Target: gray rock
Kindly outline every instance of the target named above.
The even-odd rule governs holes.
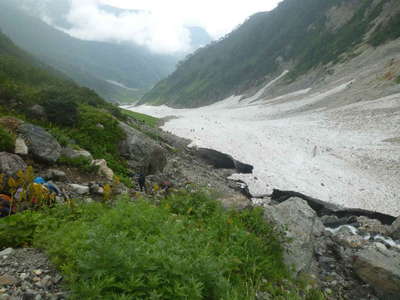
[[[119,151],[122,156],[131,161],[131,165],[135,165],[136,167],[140,167],[144,169],[148,175],[157,173],[158,171],[162,172],[165,167],[167,163],[166,156],[166,151],[162,148],[153,140],[144,134],[137,130],[124,123],[120,122],[119,124],[121,128],[125,133],[126,137],[119,145]]]
[[[45,174],[44,177],[48,180],[62,181],[62,182],[67,180],[67,178],[66,173],[60,170],[54,169],[48,169]]]
[[[357,217],[357,221],[360,226],[359,225],[359,230],[362,232],[368,232],[366,233],[376,234],[387,235],[389,230],[388,231],[388,226],[382,225],[382,224],[379,220],[373,219],[368,218],[364,216]]]
[[[399,299],[400,291],[400,253],[386,249],[385,245],[377,246],[375,245],[370,247],[359,250],[361,251],[356,252],[353,265],[355,271],[360,278],[372,286],[381,297],[385,299]]]
[[[389,232],[390,232],[390,236],[395,240],[400,240],[400,215],[390,227]]]
[[[89,192],[89,187],[87,186],[82,185],[78,184],[69,184],[69,185],[73,190],[76,193],[80,195],[88,194]]]
[[[82,157],[86,158],[91,161],[93,160],[91,153],[83,149],[78,150],[70,148],[71,147],[66,147],[62,149],[61,154],[63,156],[70,159],[74,159],[77,158]]]
[[[60,156],[62,148],[55,138],[45,130],[43,128],[27,123],[25,123],[18,127],[18,132],[21,134],[29,148],[29,152],[37,159],[49,163],[55,163]]]
[[[285,262],[289,265],[293,265],[296,273],[304,272],[308,273],[310,271],[313,264],[315,237],[321,235],[324,230],[324,227],[315,212],[307,203],[307,202],[299,198],[293,198],[278,205],[265,207],[264,216],[266,220],[277,225],[280,230],[286,233],[286,235],[291,241],[285,243],[285,247],[287,250],[284,256]]]
[[[341,245],[347,248],[360,248],[364,246],[368,243],[365,239],[358,235],[339,234],[335,236],[334,235],[334,240],[340,244]]]
[[[0,256],[4,256],[12,254],[14,251],[14,249],[12,248],[7,248],[1,251],[0,252]]]
[[[8,153],[6,152],[0,152],[0,174],[4,174],[8,176],[13,176],[20,170],[24,170],[28,167],[27,166],[23,160],[22,159],[22,158],[17,155]]]

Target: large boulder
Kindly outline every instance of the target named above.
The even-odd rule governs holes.
[[[383,299],[399,299],[400,291],[400,253],[386,249],[386,247],[379,243],[375,243],[375,245],[362,249],[355,254],[353,266],[355,271],[359,277],[372,286]]]
[[[391,237],[396,240],[400,240],[400,215],[391,226],[389,230],[390,232]]]
[[[17,155],[8,153],[6,152],[0,152],[0,174],[3,174],[7,176],[14,176],[20,170],[24,170],[28,167],[27,166],[23,160],[22,159],[22,158]]]
[[[38,160],[48,163],[55,163],[58,159],[60,157],[62,148],[55,138],[45,130],[41,127],[26,123],[25,123],[18,127],[18,131],[24,139],[29,148],[29,152],[32,156]]]
[[[314,248],[317,237],[321,236],[324,230],[324,226],[313,209],[303,199],[297,198],[292,198],[278,205],[265,207],[264,216],[267,221],[278,226],[276,227],[283,232],[290,241],[284,244],[286,249],[284,257],[286,264],[294,267],[294,271],[298,274],[301,272],[308,273],[312,271],[314,254]]]
[[[253,166],[241,162],[236,160],[231,156],[227,154],[211,149],[205,148],[199,148],[195,150],[195,155],[204,161],[208,164],[212,165],[215,169],[233,169],[240,173],[244,173],[248,174],[253,172]]]
[[[120,122],[120,128],[124,131],[126,138],[120,143],[119,148],[120,154],[130,161],[130,164],[133,166],[142,168],[147,174],[154,174],[158,171],[162,172],[165,167],[167,162],[166,155],[166,151],[153,140],[141,132],[122,122]]]

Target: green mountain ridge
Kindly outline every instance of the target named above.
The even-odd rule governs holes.
[[[63,32],[52,27],[38,19],[28,15],[6,3],[0,3],[0,28],[7,35],[20,47],[37,57],[44,62],[61,71],[81,85],[86,86],[97,91],[102,96],[108,100],[130,100],[134,97],[139,97],[143,91],[149,88],[156,82],[173,71],[178,58],[172,56],[153,54],[147,48],[131,45],[85,41],[76,39]],[[130,88],[140,90],[138,92],[107,82],[107,80],[118,82]]]
[[[261,12],[252,16],[242,25],[221,40],[200,49],[179,64],[177,70],[159,83],[143,97],[140,103],[165,104],[176,107],[197,107],[207,105],[223,99],[233,94],[239,94],[253,87],[261,86],[268,78],[273,78],[287,69],[291,70],[285,79],[289,82],[318,67],[345,60],[354,56],[356,48],[364,44],[375,47],[400,36],[400,10],[396,0],[377,0],[355,1],[335,0],[326,1],[314,0],[284,0],[277,8],[270,12]]]

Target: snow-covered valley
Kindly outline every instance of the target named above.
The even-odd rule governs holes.
[[[248,183],[252,194],[261,194],[270,193],[273,188],[297,191],[319,199],[349,207],[368,209],[396,216],[400,215],[400,94],[397,86],[381,87],[382,83],[375,80],[376,88],[371,85],[372,79],[385,70],[378,63],[364,67],[352,69],[357,71],[351,76],[339,76],[329,82],[316,87],[303,87],[275,97],[267,91],[274,82],[268,83],[261,89],[248,96],[233,96],[209,106],[193,109],[175,109],[164,106],[153,106],[125,107],[135,111],[158,117],[177,116],[165,122],[163,129],[179,136],[191,139],[194,146],[210,148],[230,154],[236,159],[254,166],[254,173],[250,175],[233,175]],[[343,71],[348,75],[345,64]],[[362,56],[358,63],[362,66]]]

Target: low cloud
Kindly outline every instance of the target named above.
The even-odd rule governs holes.
[[[271,10],[281,0],[249,0],[245,2],[240,1],[234,2],[226,0],[206,0],[200,1],[162,0],[53,0],[51,1],[70,1],[71,9],[65,17],[72,27],[64,30],[71,35],[80,39],[102,41],[130,42],[147,47],[154,52],[161,53],[179,53],[192,51],[191,44],[191,36],[188,26],[199,26],[205,29],[215,40],[226,34],[252,14],[259,11]],[[111,11],[103,8],[105,4],[126,9]]]
[[[106,41],[131,42],[144,46],[155,52],[169,53],[190,51],[190,33],[181,20],[172,18],[167,20],[165,16],[151,11],[127,11],[119,13],[113,13],[105,11],[97,0],[72,0],[71,10],[66,17],[69,23],[73,25],[72,29],[65,30],[71,35],[78,38],[88,40]]]

